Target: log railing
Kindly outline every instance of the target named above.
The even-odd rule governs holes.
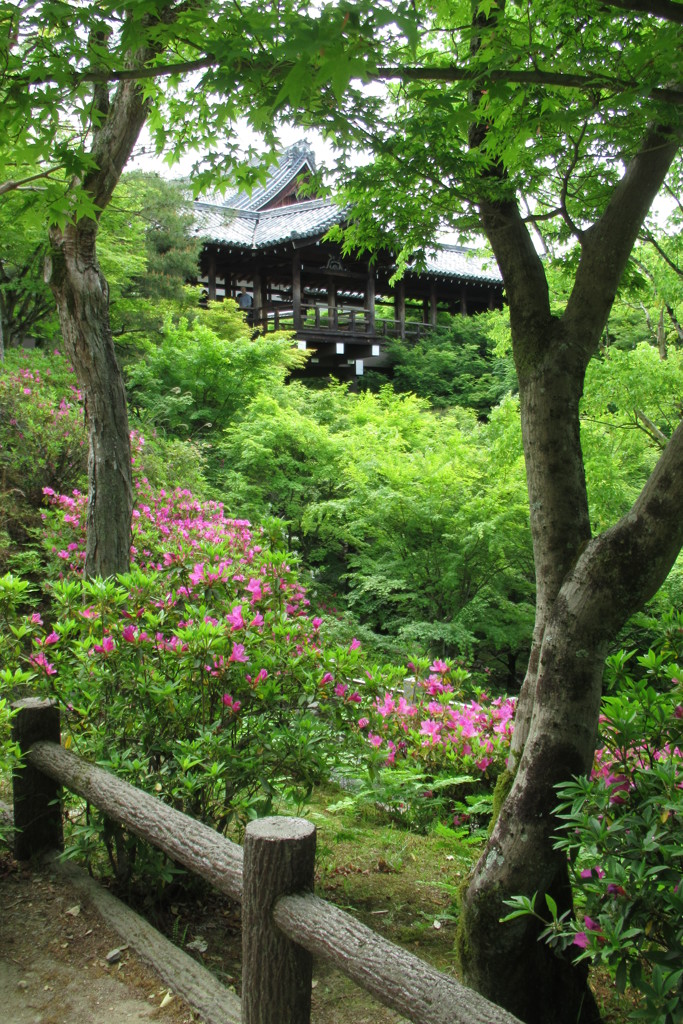
[[[202,878],[242,904],[243,954],[242,999],[226,1008],[226,1021],[242,1024],[310,1024],[312,955],[341,970],[378,1000],[416,1024],[519,1024],[517,1018],[369,929],[338,908],[313,895],[315,827],[305,819],[279,817],[256,820],[247,826],[243,848],[202,824],[59,746],[59,712],[52,702],[30,699],[14,704],[13,734],[24,755],[13,779],[17,859],[23,859],[62,844],[59,787],[65,786]]]

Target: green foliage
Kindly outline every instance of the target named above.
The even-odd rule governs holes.
[[[7,350],[21,345],[32,339],[49,342],[59,339],[59,328],[54,300],[49,288],[44,281],[44,262],[47,250],[47,240],[44,228],[32,212],[31,206],[21,194],[0,198],[0,311],[0,359],[3,347]]]
[[[191,205],[182,182],[165,180],[156,174],[132,172],[122,176],[113,199],[102,214],[98,236],[98,257],[110,288],[110,307],[113,332],[119,346],[126,350],[146,347],[150,341],[159,341],[166,321],[196,310],[199,292],[186,284],[196,276],[201,242],[191,231],[193,220]]]
[[[389,344],[389,353],[392,365],[392,379],[395,389],[400,392],[410,392],[428,399],[435,408],[461,406],[475,410],[479,416],[485,416],[507,394],[516,389],[516,379],[510,356],[495,359],[494,353],[500,334],[505,331],[508,320],[507,313],[497,311],[472,317],[454,316],[443,317],[444,322],[417,343],[394,341]]]
[[[0,503],[2,526],[0,530],[0,565],[7,564],[20,554],[13,545],[25,544],[38,523],[43,499],[43,487],[50,486],[57,490],[69,490],[81,485],[86,469],[87,445],[82,425],[83,411],[75,380],[66,360],[59,354],[11,350],[0,368]]]
[[[292,385],[254,403],[242,421],[231,428],[221,447],[231,471],[230,490],[255,515],[262,509],[288,520],[292,538],[314,569],[316,580],[333,592],[344,592],[349,609],[377,634],[397,637],[403,645],[436,652],[525,647],[533,619],[531,563],[526,520],[524,479],[515,402],[509,401],[493,412],[487,427],[477,426],[472,415],[461,411],[440,417],[430,414],[425,403],[411,396],[398,396],[387,386],[377,394],[350,395],[341,386],[314,392]]]
[[[127,372],[131,406],[148,422],[182,439],[196,439],[216,436],[242,414],[252,399],[260,392],[281,382],[290,368],[301,364],[302,356],[286,335],[276,334],[254,341],[236,304],[224,302],[206,311],[197,311],[192,320],[183,318],[177,322],[166,319],[159,346],[149,351],[144,359],[131,365]]]

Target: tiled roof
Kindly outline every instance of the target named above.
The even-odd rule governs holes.
[[[231,246],[254,249],[262,249],[291,240],[319,237],[335,224],[340,222],[343,216],[343,210],[330,200],[312,200],[260,212],[237,210],[205,203],[195,203],[195,216],[196,232],[207,241]]]
[[[443,245],[425,258],[425,271],[428,275],[467,278],[477,280],[501,283],[502,278],[494,257],[483,257],[463,247],[451,245]]]
[[[254,188],[251,193],[236,192],[224,198],[224,205],[232,209],[241,210],[259,211],[280,193],[287,185],[307,168],[315,173],[315,158],[312,150],[307,141],[303,140],[285,149],[274,168],[270,170],[265,184]]]

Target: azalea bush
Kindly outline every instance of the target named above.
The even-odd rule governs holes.
[[[461,664],[451,664],[438,659],[431,663],[408,663],[413,675],[394,681],[394,687],[380,686],[376,696],[370,697],[365,687],[359,706],[358,728],[364,733],[368,747],[369,785],[362,786],[338,807],[370,800],[381,805],[392,817],[406,825],[421,829],[440,823],[466,834],[487,823],[491,812],[491,796],[498,774],[504,769],[513,727],[514,699],[500,696],[491,698]]]
[[[349,747],[358,731],[350,726],[359,699],[351,685],[358,672],[360,653],[357,643],[325,650],[321,640],[321,619],[310,614],[308,597],[285,553],[267,545],[264,532],[225,515],[222,505],[198,502],[188,491],[154,491],[143,477],[138,479],[131,570],[115,580],[86,580],[81,577],[86,499],[81,492],[64,495],[45,489],[51,505],[46,524],[53,579],[48,586],[50,617],[31,610],[31,592],[27,582],[8,574],[0,580],[0,660],[4,687],[16,693],[25,688],[56,698],[64,712],[65,743],[220,830],[269,810],[279,798],[297,807],[314,784],[328,775],[342,729]]]
[[[82,425],[83,415],[81,400],[73,373],[66,359],[56,352],[50,354],[12,350],[7,353],[0,371],[0,505],[2,512],[0,531],[0,566],[11,558],[13,544],[25,542],[32,528],[40,524],[36,511],[42,503],[42,488],[47,485],[57,489],[69,490],[78,484],[86,472],[87,442]]]
[[[580,914],[575,918],[569,911],[558,917],[557,906],[549,896],[543,909],[523,897],[510,902],[515,908],[510,917],[532,912],[545,926],[541,936],[553,946],[574,951],[578,959],[605,966],[613,975],[618,991],[623,992],[628,984],[642,994],[641,1004],[631,1019],[668,1024],[683,1022],[683,688],[678,675],[668,677],[668,691],[656,690],[647,679],[623,678],[618,691],[604,700],[600,724],[600,741],[591,778],[578,778],[557,788],[561,802],[555,812],[562,823],[555,846],[567,854]],[[643,667],[654,660],[652,651],[638,659]]]

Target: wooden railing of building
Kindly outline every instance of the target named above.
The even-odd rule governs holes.
[[[381,318],[365,309],[358,307],[313,304],[301,306],[299,317],[291,306],[257,307],[253,312],[253,325],[266,333],[277,331],[294,331],[304,335],[308,332],[324,332],[355,335],[368,339],[401,338],[416,341],[434,329],[430,324]]]
[[[310,1024],[313,955],[335,966],[381,1002],[416,1024],[519,1024],[517,1018],[376,933],[313,893],[316,827],[304,819],[279,817],[256,820],[247,826],[243,848],[204,825],[60,746],[59,712],[53,702],[29,699],[14,704],[13,734],[23,753],[21,766],[14,774],[15,853],[19,860],[62,845],[62,815],[58,792],[65,786],[183,866],[242,904],[243,956],[242,998],[226,993],[225,1024]]]

